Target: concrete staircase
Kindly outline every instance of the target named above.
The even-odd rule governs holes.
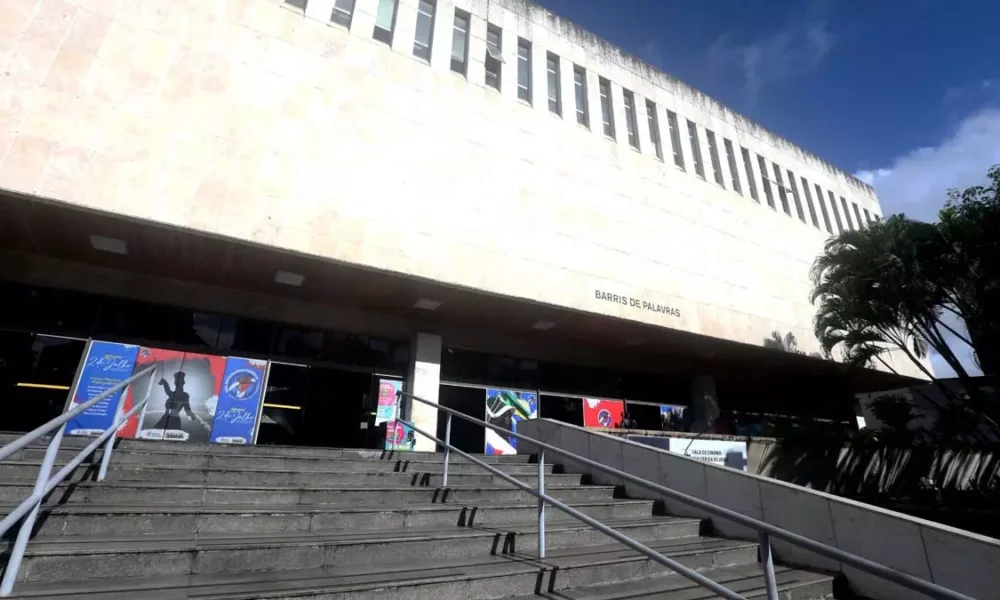
[[[598,600],[656,598],[686,600],[709,598],[712,594],[550,507],[547,512],[548,559],[537,561],[536,499],[460,458],[451,463],[448,489],[441,489],[442,455],[385,454],[373,451],[279,447],[235,447],[123,441],[114,455],[107,482],[92,482],[95,467],[81,468],[48,498],[24,560],[14,598],[205,599],[316,598],[346,600],[377,598],[435,599],[549,598]],[[584,485],[580,476],[549,470],[545,481],[553,496],[751,598],[764,596],[755,543],[710,537],[701,521],[658,514],[652,502],[620,498],[613,487]],[[44,447],[27,449],[0,464],[0,514],[5,514],[30,491]],[[832,598],[833,576],[781,567],[776,573],[783,600]],[[529,484],[536,482],[537,468],[526,456],[484,458]],[[83,440],[67,439],[64,445],[80,448]],[[60,457],[63,465],[75,451],[64,450]],[[6,554],[10,540],[0,540],[0,549]],[[0,436],[0,444],[14,437]]]

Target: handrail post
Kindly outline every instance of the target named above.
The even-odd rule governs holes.
[[[538,554],[540,559],[546,559],[545,520],[545,503],[543,499],[545,492],[545,450],[540,447],[538,455],[538,493],[539,493],[537,505],[538,519]]]
[[[452,416],[449,412],[446,419],[444,454],[443,469],[442,487],[448,487],[448,482],[449,464],[451,443],[450,439],[451,435]]]
[[[12,592],[24,553],[32,532],[43,498],[44,491],[48,484],[66,426],[64,423],[55,433],[48,446],[31,495],[37,497],[34,507],[23,519],[13,548],[9,557],[3,579],[0,583],[0,596],[7,596]]]
[[[761,531],[759,535],[759,542],[761,565],[763,572],[768,600],[778,600],[778,595],[774,570],[773,558],[771,548],[770,537],[767,532]]]

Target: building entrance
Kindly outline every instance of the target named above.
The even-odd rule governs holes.
[[[382,441],[374,424],[379,382],[383,377],[367,372],[331,367],[271,362],[261,421],[256,443],[269,444],[348,448],[379,448]]]
[[[63,409],[86,343],[80,339],[0,330],[0,415],[4,415],[0,423],[0,430],[18,432],[29,431],[58,416]]]

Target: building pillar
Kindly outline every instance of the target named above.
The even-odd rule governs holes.
[[[439,399],[440,379],[440,368],[442,349],[442,338],[438,335],[419,333],[414,338],[411,351],[411,357],[406,384],[408,393],[437,405]],[[410,421],[419,428],[436,436],[439,412],[435,407],[410,400],[408,415]],[[436,451],[436,443],[417,433],[415,451],[432,452]]]
[[[691,408],[694,418],[691,432],[700,433],[712,427],[719,415],[719,409],[715,378],[711,376],[699,376],[692,379],[691,392]]]

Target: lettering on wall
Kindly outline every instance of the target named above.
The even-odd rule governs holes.
[[[635,298],[631,297],[607,292],[597,289],[595,292],[595,298],[607,302],[619,304],[652,312],[664,314],[679,318],[682,315],[679,309],[660,304],[656,304]]]

